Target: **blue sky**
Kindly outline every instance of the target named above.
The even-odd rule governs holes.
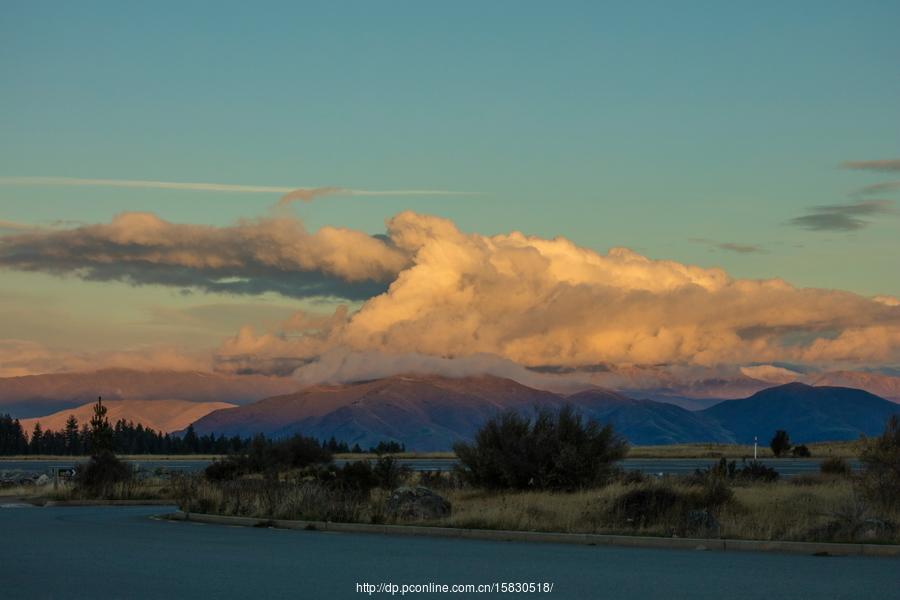
[[[0,176],[52,176],[294,186],[332,185],[368,189],[438,189],[479,192],[479,196],[327,198],[294,208],[311,229],[330,224],[380,233],[385,219],[405,208],[453,219],[463,230],[488,234],[516,230],[545,237],[563,236],[598,251],[622,245],[652,257],[723,268],[738,277],[782,277],[798,285],[845,289],[868,295],[900,295],[898,217],[889,213],[872,216],[867,227],[851,231],[811,231],[786,224],[813,206],[852,203],[850,192],[900,175],[840,169],[841,161],[900,158],[900,5],[896,2],[621,3],[579,2],[407,2],[235,3],[5,2],[0,20]],[[147,210],[173,221],[221,225],[267,212],[272,195],[101,188],[0,185],[0,219],[38,224],[58,220],[105,222],[121,211]],[[45,275],[2,274],[8,282],[36,289],[58,285]],[[715,246],[717,242],[759,247],[759,252],[734,252]],[[165,304],[173,291],[142,291]]]

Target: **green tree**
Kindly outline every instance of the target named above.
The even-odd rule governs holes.
[[[183,439],[183,445],[184,443],[186,453],[192,453],[196,454],[199,450],[199,439],[191,423],[187,429]]]
[[[41,454],[43,450],[43,432],[39,422],[36,422],[31,437],[29,450],[31,454]]]
[[[92,453],[97,454],[106,451],[113,451],[113,430],[107,418],[107,409],[102,403],[102,398],[98,396],[98,402],[93,406],[94,413],[90,421]]]
[[[75,455],[80,453],[80,442],[77,418],[73,415],[69,415],[65,425],[64,433],[66,450],[68,454]]]
[[[785,430],[777,430],[774,435],[770,443],[770,447],[773,453],[776,457],[780,457],[786,454],[790,451],[792,446],[789,435]]]
[[[27,452],[28,444],[20,423],[17,419],[13,419],[9,414],[4,415],[0,415],[0,454],[7,455],[23,454]]]

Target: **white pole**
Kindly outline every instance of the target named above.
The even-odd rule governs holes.
[[[758,437],[756,436],[754,436],[754,460],[757,460],[757,455]]]

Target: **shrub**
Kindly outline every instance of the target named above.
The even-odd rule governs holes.
[[[368,496],[371,490],[379,485],[379,478],[375,473],[371,465],[368,461],[353,461],[345,464],[342,468],[331,471],[333,475],[333,485],[340,489],[356,496]]]
[[[758,461],[745,462],[742,467],[738,468],[736,461],[729,461],[725,458],[721,458],[720,461],[703,470],[697,469],[693,476],[689,477],[689,481],[698,484],[703,484],[717,480],[727,481],[764,482],[773,482],[779,480],[779,473],[774,469],[769,467]]]
[[[737,471],[737,476],[745,481],[762,482],[776,482],[779,478],[779,473],[773,468],[767,466],[759,461],[749,461],[742,468]]]
[[[418,471],[418,485],[420,485],[435,490],[446,490],[459,489],[463,487],[464,483],[457,472],[453,471],[443,471],[436,470],[432,471]]]
[[[788,452],[791,448],[791,444],[789,434],[783,430],[777,430],[774,435],[770,443],[771,450],[776,457],[780,457]]]
[[[656,482],[633,487],[614,500],[609,509],[608,517],[614,522],[636,528],[644,528],[666,525],[678,531],[684,531],[695,527],[688,522],[699,513],[706,513],[706,522],[712,522],[711,514],[733,498],[732,492],[723,479],[716,479],[706,485],[685,487],[676,486],[667,481]]]
[[[379,486],[385,489],[391,490],[399,486],[408,476],[410,472],[410,468],[402,464],[393,457],[385,455],[378,458],[375,463],[372,469],[373,473],[377,480]]]
[[[602,427],[594,420],[585,420],[568,405],[556,412],[545,409],[538,410],[532,419],[515,412],[506,412],[490,420],[478,431],[472,444],[458,443],[453,447],[459,459],[461,476],[473,485],[494,489],[539,489],[572,490],[606,484],[613,472],[614,462],[624,457],[627,452],[627,444],[609,425]]]
[[[206,468],[205,473],[206,478],[212,481],[229,481],[238,477],[241,473],[241,466],[238,461],[233,458],[227,458],[211,462]]]
[[[103,451],[91,457],[87,463],[77,465],[75,479],[76,487],[82,489],[92,496],[105,496],[110,494],[114,485],[130,481],[133,474],[131,466],[119,459],[111,451]]]
[[[811,456],[811,452],[807,446],[803,444],[794,447],[791,451],[792,456],[798,458],[807,458]]]
[[[862,464],[862,486],[865,496],[870,500],[884,509],[891,510],[900,506],[900,416],[894,415],[888,420],[882,435],[876,438],[867,440],[860,455],[860,460]]]
[[[275,463],[293,468],[301,468],[313,464],[327,463],[331,461],[332,456],[330,451],[322,447],[314,438],[296,435],[284,441],[273,443],[271,449]]]
[[[268,440],[263,435],[258,435],[251,442],[247,452],[230,456],[210,464],[205,472],[208,479],[218,481],[232,480],[242,475],[253,473],[266,473],[273,474],[280,470],[304,468],[311,465],[331,462],[331,453],[327,448],[323,448],[315,439],[298,435],[276,442]]]
[[[831,457],[831,458],[824,459],[820,465],[820,473],[828,475],[849,475],[851,471],[850,465],[842,457]]]

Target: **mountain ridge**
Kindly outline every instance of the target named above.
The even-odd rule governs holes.
[[[299,433],[323,439],[334,438],[366,447],[383,440],[401,441],[411,450],[448,450],[454,442],[470,439],[485,420],[507,409],[526,413],[536,407],[558,408],[569,403],[586,416],[611,425],[631,442],[642,446],[692,442],[747,443],[755,435],[766,442],[776,429],[787,429],[797,443],[849,438],[879,433],[888,415],[900,412],[900,406],[867,392],[850,388],[816,387],[797,382],[772,387],[742,399],[726,401],[701,411],[689,411],[678,406],[646,399],[637,399],[599,388],[568,395],[533,389],[509,379],[491,376],[452,378],[436,376],[403,375],[349,384],[321,385],[224,411],[215,411],[193,423],[196,432],[246,436],[261,432],[277,438]]]

